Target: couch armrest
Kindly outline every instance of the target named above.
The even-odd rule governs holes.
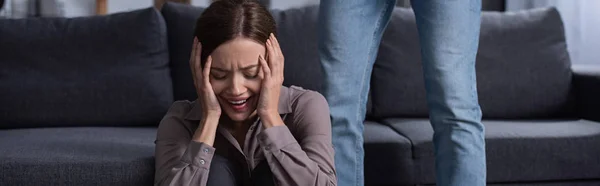
[[[584,119],[592,120],[596,121],[600,121],[600,65],[572,65],[573,75],[573,81],[574,89],[576,97],[577,108],[577,112],[580,117]]]

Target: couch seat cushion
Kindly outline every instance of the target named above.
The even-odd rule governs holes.
[[[365,121],[364,126],[364,140],[365,158],[364,163],[365,181],[366,185],[396,185],[412,183],[412,161],[411,142],[405,137],[400,135],[388,126],[372,121]]]
[[[106,185],[115,186],[152,185],[154,176],[154,142],[156,134],[156,128],[125,128],[103,127],[83,127],[79,128],[49,128],[0,130],[0,185],[19,185],[23,186],[54,185]]]
[[[484,120],[487,155],[488,177],[488,182],[550,181],[555,180],[588,179],[600,179],[600,147],[600,127],[600,123],[586,120],[576,120],[500,121]],[[402,135],[406,136],[412,143],[413,147],[414,164],[420,166],[414,166],[415,176],[419,183],[434,183],[434,159],[432,138],[433,130],[428,119],[387,119],[381,122],[389,125]]]

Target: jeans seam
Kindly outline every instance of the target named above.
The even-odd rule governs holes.
[[[370,48],[368,54],[366,58],[367,65],[363,72],[361,76],[361,84],[360,82],[361,90],[359,93],[359,97],[358,108],[359,112],[356,113],[355,121],[359,121],[359,124],[362,124],[362,121],[360,120],[361,116],[360,110],[362,109],[362,104],[366,96],[362,94],[368,94],[368,90],[365,91],[365,81],[367,73],[369,70],[370,60],[374,57],[373,55],[375,51],[378,51],[378,47],[373,47],[374,43],[377,43],[377,39],[382,40],[377,35],[377,28],[381,27],[383,18],[386,14],[388,10],[389,1],[384,1],[384,6],[385,8],[381,11],[376,23],[375,29],[372,36],[373,39],[370,41],[369,48]],[[357,171],[362,167],[358,165],[365,162],[361,162],[359,163],[355,163],[355,173],[356,179],[360,177],[360,171]],[[358,149],[364,144],[357,144],[359,145],[354,147],[357,154],[355,157],[355,161],[358,162],[360,161],[358,153]],[[364,177],[361,183],[357,182],[356,184],[357,186],[364,185]],[[362,173],[364,176],[364,169]],[[381,33],[383,35],[383,29]],[[375,63],[373,60],[373,65]],[[361,135],[363,135],[361,131]],[[372,75],[372,69],[371,72]],[[364,138],[363,141],[364,143]],[[364,154],[364,149],[363,152]]]

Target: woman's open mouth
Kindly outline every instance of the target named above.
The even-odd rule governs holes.
[[[250,98],[249,96],[248,98],[242,99],[227,99],[227,103],[228,102],[230,107],[236,112],[243,112],[247,110],[248,108],[248,102]]]

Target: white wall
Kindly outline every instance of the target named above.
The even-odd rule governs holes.
[[[205,7],[209,5],[211,1],[212,0],[192,0],[191,3],[192,5],[197,6],[201,6]]]
[[[97,14],[95,9],[96,5],[95,0],[41,0],[42,8],[42,15],[47,16],[62,16],[67,17],[88,16]],[[107,14],[122,12],[145,8],[153,6],[153,0],[107,0]],[[21,1],[28,1],[26,0],[18,0]]]
[[[87,16],[95,14],[95,0],[43,0],[40,1],[41,5],[41,15],[49,17],[68,17]]]
[[[153,0],[108,0],[107,3],[107,13],[112,13],[128,11],[132,10],[145,8],[153,6],[154,2]],[[80,1],[78,0],[71,0],[74,1]],[[94,1],[96,0],[91,0]]]
[[[567,45],[572,64],[585,64],[600,65],[600,52],[598,52],[598,48],[600,48],[600,11],[598,11],[600,4],[600,0],[579,0],[575,1],[559,0],[531,0],[527,1],[515,0],[507,0],[507,11],[518,11],[526,9],[552,6],[556,7],[560,14],[564,25]]]
[[[296,8],[305,6],[310,5],[314,5],[319,4],[319,0],[271,0],[270,5],[272,9],[283,9]]]

